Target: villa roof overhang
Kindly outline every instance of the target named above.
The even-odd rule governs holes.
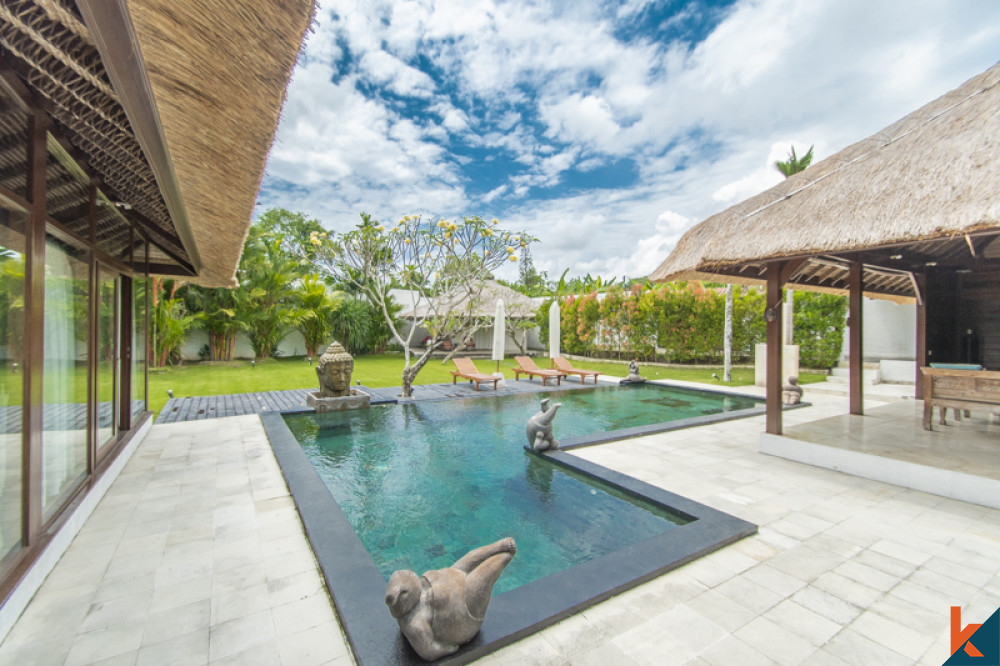
[[[702,279],[764,285],[767,264],[786,261],[782,276],[791,288],[844,293],[848,285],[848,266],[853,262],[862,262],[864,291],[869,296],[905,302],[920,298],[917,277],[932,267],[937,271],[1000,273],[1000,207],[996,193],[1000,183],[1000,63],[892,125],[789,178],[774,187],[701,222],[686,233],[669,256],[650,276],[655,281]]]
[[[42,110],[52,119],[51,135],[116,208],[98,217],[98,235],[125,257],[145,255],[142,245],[148,246],[152,273],[178,275],[207,286],[232,286],[289,78],[312,16],[313,0],[270,0],[244,4],[203,0],[13,0],[0,6],[0,84],[27,108]],[[0,192],[20,189],[27,166],[18,141],[7,139],[22,129],[5,122],[0,128]],[[49,212],[71,231],[86,225],[85,187],[63,201],[52,201]],[[138,241],[128,238],[132,224],[141,232]]]
[[[532,319],[539,307],[534,300],[489,278],[480,283],[478,290],[471,299],[468,292],[458,289],[436,297],[437,304],[430,304],[425,301],[413,306],[414,297],[403,303],[404,308],[398,316],[404,319],[424,318],[441,311],[462,311],[477,317],[494,317],[497,301],[503,299],[506,317],[513,319]]]

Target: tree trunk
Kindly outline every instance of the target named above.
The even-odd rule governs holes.
[[[725,382],[731,382],[732,354],[733,320],[733,284],[728,284],[726,289],[725,306],[724,337],[724,374],[723,378]]]
[[[412,388],[413,382],[420,371],[430,358],[434,350],[440,343],[433,340],[413,365],[406,365],[403,370],[402,377],[402,390],[401,397],[408,398],[412,396]]]

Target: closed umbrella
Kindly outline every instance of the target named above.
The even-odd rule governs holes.
[[[497,361],[497,371],[500,372],[500,361],[504,359],[505,355],[505,340],[506,336],[505,325],[505,313],[503,299],[497,299],[493,329],[492,359]]]
[[[549,356],[553,359],[561,355],[560,350],[560,309],[558,299],[551,304],[549,312]]]

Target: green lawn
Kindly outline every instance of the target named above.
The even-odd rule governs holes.
[[[152,410],[158,414],[168,399],[167,389],[172,390],[175,397],[185,397],[306,388],[318,388],[314,367],[300,357],[258,361],[253,368],[248,361],[208,364],[194,364],[151,370],[149,378],[149,403]],[[356,358],[352,378],[371,388],[400,386],[403,355],[393,354],[363,356]],[[640,364],[642,375],[649,379],[672,379],[722,385],[726,383],[712,378],[713,372],[722,377],[723,368],[668,368]],[[449,362],[446,366],[438,359],[431,359],[418,375],[416,385],[451,382],[449,370],[455,367]],[[576,366],[585,369],[598,370],[607,374],[622,376],[627,375],[627,362],[573,361]],[[733,371],[733,380],[729,385],[753,384],[753,369],[740,368]],[[803,372],[799,381],[804,384],[825,380],[825,374]],[[478,367],[484,372],[496,371],[496,361],[476,360]],[[508,378],[513,378],[513,360],[501,361],[501,369]],[[539,367],[548,367],[547,359],[536,359]]]

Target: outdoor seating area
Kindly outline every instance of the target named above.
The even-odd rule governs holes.
[[[471,359],[467,358],[453,358],[453,362],[457,370],[450,371],[453,379],[453,385],[459,377],[466,379],[475,384],[475,390],[479,390],[480,383],[485,382],[492,382],[494,391],[497,389],[497,384],[503,378],[480,372]]]
[[[969,417],[971,410],[983,411],[989,414],[1000,411],[1000,372],[985,371],[980,367],[976,369],[968,369],[939,367],[921,368],[924,385],[923,399],[924,403],[923,426],[925,430],[932,430],[933,410],[935,406],[939,408],[939,425],[946,425],[946,411],[949,407],[954,410],[955,420],[960,422],[962,413]]]
[[[524,356],[515,356],[514,359],[517,365],[514,369],[515,376],[515,380],[520,380],[520,374],[526,374],[530,380],[534,377],[540,377],[544,386],[548,379],[555,379],[557,384],[561,384],[561,379],[567,376],[567,373],[560,370],[541,369],[537,365],[530,357]]]
[[[579,376],[581,384],[586,383],[586,377],[593,377],[596,385],[599,376],[603,373],[597,371],[575,368],[569,360],[562,356],[556,356],[551,359],[553,368],[568,375],[572,374]]]

